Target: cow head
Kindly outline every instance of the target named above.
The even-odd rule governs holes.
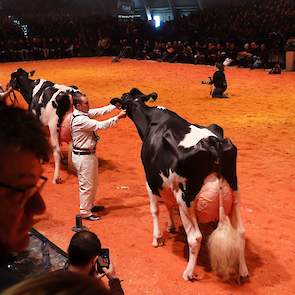
[[[138,105],[141,105],[151,99],[154,101],[156,100],[158,96],[156,92],[153,92],[147,95],[143,94],[139,89],[135,88],[134,88],[130,90],[130,92],[125,93],[120,97],[122,98],[114,98],[109,102],[119,108],[121,108],[126,111],[128,115],[129,114],[133,111],[131,110]]]
[[[26,72],[24,69],[20,68],[11,74],[11,78],[9,82],[9,84],[14,90],[21,91],[22,88],[24,84],[26,84],[29,79],[29,77],[33,76],[35,72],[35,70],[34,70],[30,72]]]

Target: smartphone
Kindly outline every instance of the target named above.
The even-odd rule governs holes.
[[[99,273],[103,273],[103,272],[102,268],[104,267],[109,268],[110,265],[109,250],[108,248],[102,248],[99,253],[98,255],[97,266],[97,270]]]

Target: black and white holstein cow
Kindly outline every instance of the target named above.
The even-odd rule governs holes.
[[[168,231],[176,230],[173,218],[173,209],[178,207],[183,225],[186,232],[189,249],[189,260],[183,275],[184,280],[191,280],[195,278],[194,271],[200,247],[202,236],[198,224],[219,220],[217,228],[210,236],[208,243],[212,269],[226,280],[245,278],[249,275],[244,256],[245,246],[244,228],[241,217],[236,171],[236,164],[237,150],[230,140],[223,137],[223,129],[215,124],[205,127],[189,123],[175,113],[162,107],[150,107],[145,104],[150,98],[154,100],[158,97],[156,93],[145,95],[134,87],[129,93],[125,93],[121,98],[112,98],[111,103],[126,110],[128,117],[133,121],[142,140],[141,158],[146,176],[146,184],[150,202],[150,209],[153,221],[153,239],[152,246],[157,247],[163,245],[163,240],[159,225],[159,213],[158,202],[159,196],[163,199],[169,212]]]
[[[20,68],[11,74],[11,79],[9,83],[13,89],[20,92],[29,106],[29,110],[37,116],[43,124],[49,128],[51,142],[52,146],[55,165],[53,180],[53,183],[61,183],[60,174],[60,165],[61,155],[59,137],[59,130],[62,122],[67,112],[68,112],[72,109],[71,95],[81,95],[76,86],[66,86],[53,83],[53,82],[42,79],[33,80],[29,78],[34,74],[35,71],[28,72]]]

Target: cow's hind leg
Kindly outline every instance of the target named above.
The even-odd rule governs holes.
[[[179,189],[176,198],[179,205],[180,212],[180,216],[185,230],[187,235],[187,239],[189,248],[189,260],[186,268],[182,275],[185,280],[192,280],[196,278],[194,272],[201,244],[202,236],[198,225],[195,211],[193,201],[189,209],[186,204],[182,198],[182,193]]]
[[[241,278],[246,278],[250,275],[249,274],[245,259],[245,230],[240,211],[240,200],[239,191],[235,191],[234,194],[234,202],[232,210],[231,219],[232,224],[235,229],[237,230],[241,240],[239,252],[239,274]]]
[[[163,246],[164,244],[164,240],[160,230],[159,221],[159,215],[158,196],[156,195],[154,195],[149,186],[147,182],[146,184],[147,190],[150,202],[150,211],[152,216],[153,224],[153,239],[152,246],[155,247]]]
[[[167,232],[171,233],[175,233],[176,231],[176,229],[174,219],[174,213],[173,211],[174,207],[166,204],[166,206],[168,213],[168,217]]]
[[[60,168],[61,154],[59,142],[58,138],[57,122],[51,122],[47,125],[49,126],[51,142],[53,150],[54,164],[55,162],[54,171],[53,182],[54,184],[58,184],[61,183],[60,172]]]

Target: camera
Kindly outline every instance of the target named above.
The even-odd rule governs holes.
[[[211,77],[209,75],[208,79],[210,80],[206,81],[203,81],[205,80],[201,81],[201,84],[205,84],[209,85],[213,84],[213,81]]]
[[[103,268],[103,267],[108,268],[109,268],[110,265],[109,250],[108,248],[101,248],[98,255],[98,259],[96,264],[96,268],[98,273],[104,273]]]

